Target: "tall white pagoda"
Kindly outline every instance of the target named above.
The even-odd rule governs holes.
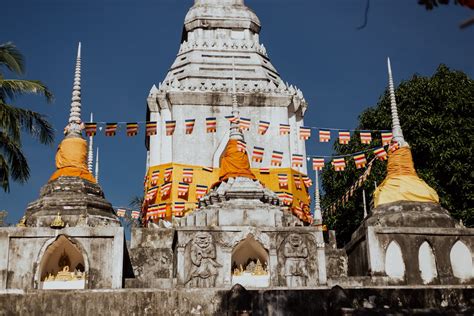
[[[147,138],[147,159],[148,179],[146,190],[151,188],[157,183],[149,183],[153,172],[159,173],[158,187],[166,182],[163,177],[167,169],[173,168],[171,179],[172,185],[169,199],[162,199],[159,190],[156,198],[148,204],[168,203],[168,217],[175,201],[184,201],[188,210],[196,207],[195,187],[200,184],[209,187],[217,181],[220,158],[229,138],[230,128],[229,116],[233,116],[233,77],[235,76],[236,93],[241,122],[250,119],[250,130],[243,129],[247,152],[251,158],[255,146],[264,148],[263,161],[251,161],[251,167],[258,179],[274,191],[288,192],[292,195],[291,205],[298,207],[309,205],[309,197],[301,179],[307,173],[305,141],[299,138],[299,128],[304,125],[303,119],[307,104],[300,89],[283,81],[268,57],[266,49],[259,39],[261,27],[259,19],[253,11],[245,5],[244,0],[196,0],[185,18],[183,32],[178,54],[162,83],[153,86],[148,97],[147,120],[158,124],[157,134]],[[184,168],[193,169],[194,182],[190,184],[188,198],[182,199],[176,194]],[[288,187],[281,189],[277,177],[282,173],[288,176]],[[264,135],[258,134],[260,121],[271,123]],[[281,165],[271,163],[274,151],[282,153]],[[209,132],[205,122],[216,120],[216,132]],[[176,125],[172,136],[167,134],[166,122]],[[293,163],[292,156],[297,155],[303,161],[302,166]],[[194,126],[192,133],[186,133],[186,120]],[[289,133],[281,135],[280,124],[289,127]],[[260,168],[269,168],[271,173],[260,173]],[[163,207],[159,217],[163,218]]]

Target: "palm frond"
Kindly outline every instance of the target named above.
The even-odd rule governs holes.
[[[43,115],[33,111],[20,108],[5,104],[0,104],[0,127],[9,134],[10,138],[20,145],[20,140],[19,129],[20,129],[34,137],[42,144],[51,144],[54,140],[54,129],[52,126]]]
[[[0,184],[1,188],[6,192],[9,192],[10,187],[9,186],[9,168],[8,164],[4,158],[2,154],[0,154]]]
[[[6,98],[13,99],[18,96],[26,94],[37,94],[42,95],[46,98],[47,102],[52,102],[54,98],[52,93],[41,81],[33,80],[7,79],[2,79],[0,82],[0,100],[6,101]]]
[[[0,152],[6,161],[9,167],[9,175],[13,180],[18,182],[23,183],[27,181],[30,175],[30,170],[26,159],[22,151],[20,146],[12,140],[8,135],[1,131],[0,132]]]
[[[0,99],[0,130],[2,130],[10,136],[10,138],[18,144],[21,145],[21,133],[20,135],[21,128],[19,120],[16,109],[1,102]]]
[[[4,66],[11,71],[19,75],[23,74],[25,69],[24,58],[20,51],[16,47],[13,43],[9,42],[0,44],[0,65]]]

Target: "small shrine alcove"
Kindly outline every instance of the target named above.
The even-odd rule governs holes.
[[[39,289],[86,289],[86,278],[88,267],[87,261],[79,248],[64,235],[61,235],[54,241],[45,247],[48,247],[42,252],[42,256],[40,262],[38,274],[39,280]]]
[[[240,284],[245,287],[266,287],[270,286],[269,257],[267,250],[257,241],[252,236],[248,236],[238,244],[234,249],[232,253],[232,285],[236,284]]]

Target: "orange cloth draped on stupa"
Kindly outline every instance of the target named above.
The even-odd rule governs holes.
[[[403,147],[389,154],[387,170],[387,175],[383,182],[378,186],[374,194],[374,203],[375,207],[380,205],[398,201],[434,202],[435,203],[439,203],[439,198],[437,192],[422,180],[418,176],[414,167],[411,151],[409,147]]]
[[[228,180],[229,178],[244,177],[254,180],[257,179],[250,169],[250,165],[247,153],[243,152],[238,149],[238,140],[230,139],[221,157],[220,164],[220,169],[219,178],[220,182]]]
[[[53,174],[50,179],[50,181],[58,178],[62,176],[80,177],[91,182],[97,183],[95,179],[89,171],[87,167],[87,144],[86,140],[76,137],[71,138],[65,138],[59,145],[55,158],[57,170]]]

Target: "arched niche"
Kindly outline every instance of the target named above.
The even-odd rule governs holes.
[[[238,283],[245,287],[267,287],[270,285],[269,258],[267,250],[257,241],[250,235],[243,240],[233,249],[231,258],[232,266],[232,283],[237,284]]]
[[[88,263],[79,247],[68,239],[65,235],[61,235],[49,244],[42,254],[40,261],[38,273],[40,288],[43,289],[84,289],[86,285],[86,277],[88,270]]]
[[[391,278],[396,279],[403,279],[405,274],[405,265],[404,263],[401,249],[399,245],[396,241],[392,241],[387,248],[385,256],[385,271],[387,275]]]
[[[429,243],[426,241],[422,243],[419,249],[418,258],[420,274],[424,284],[431,283],[438,275],[436,265],[436,261],[435,256],[431,247]]]
[[[473,277],[473,268],[472,255],[469,249],[462,241],[458,240],[453,246],[450,253],[450,259],[454,277],[456,277],[464,280],[469,279]]]

